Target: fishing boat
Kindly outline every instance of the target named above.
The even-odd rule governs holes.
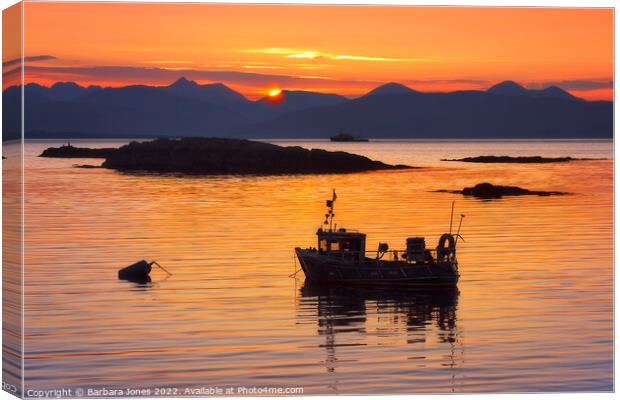
[[[335,136],[330,137],[331,142],[368,142],[369,140],[365,138],[356,137],[351,134],[342,130]]]
[[[334,207],[337,196],[334,189],[331,200],[326,200],[327,210],[324,221],[317,231],[317,247],[295,248],[296,256],[307,279],[311,281],[332,284],[386,287],[439,286],[455,286],[459,280],[458,263],[456,255],[457,240],[462,238],[460,231],[464,216],[462,214],[456,234],[452,232],[452,223],[454,211],[454,203],[452,203],[449,232],[441,235],[436,248],[426,248],[425,237],[410,237],[406,239],[406,250],[392,250],[387,243],[379,243],[376,251],[366,252],[366,234],[338,227],[334,223]]]

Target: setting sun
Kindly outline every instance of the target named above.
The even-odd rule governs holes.
[[[270,89],[268,95],[271,97],[275,97],[281,94],[281,89]]]

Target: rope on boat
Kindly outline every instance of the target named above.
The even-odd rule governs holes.
[[[301,268],[300,268],[297,270],[292,274],[287,277],[291,278],[295,278],[297,273],[303,269]]]
[[[155,261],[154,261],[150,263],[152,264],[150,265],[155,265],[160,268],[164,271],[170,276],[172,276],[172,273],[171,273]]]
[[[303,269],[301,267],[298,269],[293,273],[287,276],[290,278],[295,278],[297,273]],[[293,252],[294,268],[298,267],[297,266],[296,260],[297,261],[295,252]]]

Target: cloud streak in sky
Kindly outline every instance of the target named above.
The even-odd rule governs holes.
[[[245,85],[271,85],[276,84],[284,86],[292,86],[307,85],[319,79],[311,76],[294,76],[290,75],[261,73],[227,70],[201,70],[185,68],[161,68],[118,66],[96,66],[78,67],[56,66],[28,66],[25,73],[35,81],[37,77],[54,76],[62,76],[64,80],[87,81],[100,82],[105,81],[116,82],[120,81],[135,82],[172,82],[182,76],[192,80],[235,83]],[[378,82],[347,80],[332,80],[336,83],[353,85],[358,84],[374,84]],[[16,68],[4,73],[5,78],[20,73],[20,68]],[[326,78],[319,78],[324,82]]]
[[[2,67],[7,67],[20,64],[23,59],[23,62],[30,62],[41,61],[52,60],[56,59],[56,57],[49,55],[39,55],[35,56],[29,56],[21,58],[9,60],[2,63]]]
[[[179,60],[146,60],[148,61],[144,61],[144,63],[151,64],[189,64],[193,63],[191,61]]]
[[[337,60],[372,61],[381,62],[432,62],[436,60],[428,58],[406,58],[384,57],[372,56],[350,55],[338,55],[314,50],[302,49],[282,48],[275,47],[271,48],[255,49],[242,50],[245,52],[252,53],[281,55],[286,58],[297,59],[318,60],[322,59]]]

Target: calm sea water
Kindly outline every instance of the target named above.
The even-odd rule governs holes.
[[[426,167],[413,170],[315,176],[242,177],[238,176],[192,177],[124,174],[109,170],[73,168],[73,164],[97,164],[102,161],[37,158],[44,148],[61,143],[33,141],[25,145],[25,389],[90,388],[177,388],[179,395],[188,387],[303,387],[306,394],[359,394],[453,392],[606,391],[613,390],[613,180],[612,141],[392,141],[363,143],[275,142],[279,144],[350,151],[383,161]],[[408,293],[322,288],[306,284],[300,272],[294,280],[293,247],[312,245],[332,188],[337,189],[336,218],[340,226],[362,230],[368,235],[368,249],[375,250],[379,241],[389,241],[391,248],[403,248],[406,236],[425,236],[432,246],[448,228],[451,200],[456,199],[456,212],[465,214],[459,251],[461,279],[456,291],[440,293]],[[485,181],[534,189],[572,192],[566,197],[516,197],[487,201],[433,191],[439,189],[457,189]],[[439,159],[487,154],[600,157],[606,160],[539,165],[475,164],[443,162]],[[173,273],[172,277],[155,268],[151,283],[139,284],[116,279],[117,269],[141,259],[156,260]],[[74,141],[75,145],[106,147],[123,143]]]

